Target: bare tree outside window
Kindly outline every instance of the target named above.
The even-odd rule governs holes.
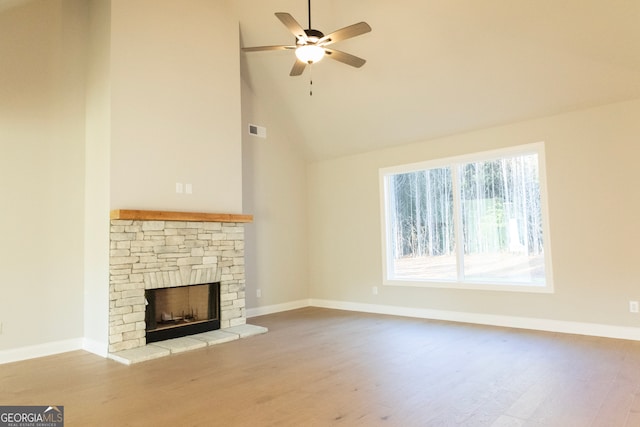
[[[545,265],[545,229],[541,188],[539,152],[528,146],[522,152],[494,153],[493,158],[482,152],[478,159],[451,160],[432,168],[428,162],[422,167],[411,166],[407,172],[384,172],[387,264],[387,278],[393,280],[412,280],[545,286],[547,277]]]

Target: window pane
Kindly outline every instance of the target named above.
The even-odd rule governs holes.
[[[453,214],[453,196],[451,172],[450,168],[438,168],[388,176],[391,226],[388,234],[393,254],[392,278],[399,279],[455,280],[457,276]]]
[[[544,283],[545,276],[542,232],[542,219],[540,201],[540,191],[537,154],[530,154],[487,161],[467,163],[460,166],[460,190],[463,230],[464,254],[464,280],[473,281],[503,281],[513,283],[536,284]]]

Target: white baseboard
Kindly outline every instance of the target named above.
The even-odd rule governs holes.
[[[0,364],[15,362],[35,358],[48,356],[71,351],[80,350],[83,348],[83,338],[75,338],[66,340],[53,342],[42,344],[0,351]]]
[[[248,318],[312,306],[326,308],[380,314],[478,324],[525,329],[592,336],[640,341],[640,328],[580,322],[484,314],[392,306],[317,299],[304,299],[291,302],[247,309],[246,314]],[[84,338],[72,339],[6,350],[0,350],[0,364],[9,363],[83,349],[100,356],[107,357],[108,353],[106,344]]]
[[[440,320],[533,330],[583,335],[640,341],[640,328],[580,322],[509,316],[425,309],[337,301],[316,299],[310,299],[310,306],[336,309],[381,314]]]
[[[309,299],[305,299],[279,304],[259,307],[253,308],[248,308],[246,311],[246,317],[249,318],[286,311],[307,307],[311,305]]]

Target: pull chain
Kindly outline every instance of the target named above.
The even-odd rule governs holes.
[[[309,95],[312,96],[313,94],[313,90],[312,69],[312,64],[310,61],[309,66],[310,84]],[[311,21],[311,0],[308,0],[308,28],[312,30]]]

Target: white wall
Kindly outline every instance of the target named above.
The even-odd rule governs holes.
[[[292,307],[300,301],[308,299],[308,245],[306,195],[306,163],[300,146],[278,113],[277,107],[257,98],[243,80],[242,88],[243,134],[243,194],[245,210],[254,214],[254,223],[246,225],[245,242],[246,302],[250,316]],[[248,134],[247,129],[249,123],[267,127],[267,138],[263,139]],[[256,292],[259,288],[262,295],[259,299]]]
[[[323,300],[503,316],[513,316],[625,326],[640,326],[640,316],[628,313],[628,300],[640,300],[640,290],[637,271],[637,243],[640,239],[640,189],[637,185],[637,160],[640,156],[640,100],[637,100],[438,139],[370,153],[312,164],[309,169],[310,298]],[[378,169],[383,167],[539,141],[546,143],[548,190],[555,294],[540,294],[382,286],[380,212]],[[372,286],[379,286],[379,295],[372,295]]]
[[[0,12],[0,56],[3,60],[0,75],[0,198],[2,205],[0,212],[0,263],[0,321],[3,325],[0,341],[0,350],[4,350],[53,342],[73,347],[83,335],[83,284],[84,100],[84,9],[79,1],[48,0],[31,2]]]
[[[111,209],[145,209],[237,213],[242,213],[242,190],[240,118],[240,81],[238,23],[233,0],[191,0],[187,1],[163,0],[113,0],[111,14],[111,179]],[[193,195],[176,194],[176,182],[193,184]]]

